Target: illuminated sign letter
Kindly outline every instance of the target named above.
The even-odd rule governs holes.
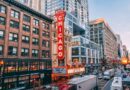
[[[57,46],[57,54],[58,52],[57,56],[58,54],[58,60],[63,60],[64,58],[64,24],[65,14],[66,14],[64,10],[59,10],[55,13],[56,21],[57,35],[57,41],[58,39]]]

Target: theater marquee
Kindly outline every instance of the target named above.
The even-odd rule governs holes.
[[[61,10],[58,10],[55,15],[56,21],[57,37],[58,43],[57,44],[57,48],[58,58],[59,60],[63,60],[64,58],[64,23],[65,15],[65,11]]]

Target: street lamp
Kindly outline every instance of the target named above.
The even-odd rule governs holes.
[[[125,57],[123,57],[121,61],[122,66],[123,65],[127,65],[128,63],[128,59]]]
[[[124,65],[124,69],[126,70],[126,66],[128,63],[128,59],[125,57],[123,57],[121,61],[121,64]]]

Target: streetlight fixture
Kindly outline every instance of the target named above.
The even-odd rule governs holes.
[[[121,61],[122,66],[123,65],[127,65],[128,63],[128,59],[125,57],[123,57]]]
[[[126,66],[128,63],[128,59],[125,57],[123,57],[121,61],[121,64],[124,65],[124,69],[126,70]]]

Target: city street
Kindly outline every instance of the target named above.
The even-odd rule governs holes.
[[[98,90],[116,90],[124,88],[130,88],[130,44],[129,40],[130,34],[130,0],[0,0],[0,90]]]
[[[104,86],[108,81],[103,79],[99,79],[98,82],[98,86],[99,90],[102,90]]]
[[[113,79],[112,79],[108,81],[101,90],[111,90],[111,85],[113,81]]]

